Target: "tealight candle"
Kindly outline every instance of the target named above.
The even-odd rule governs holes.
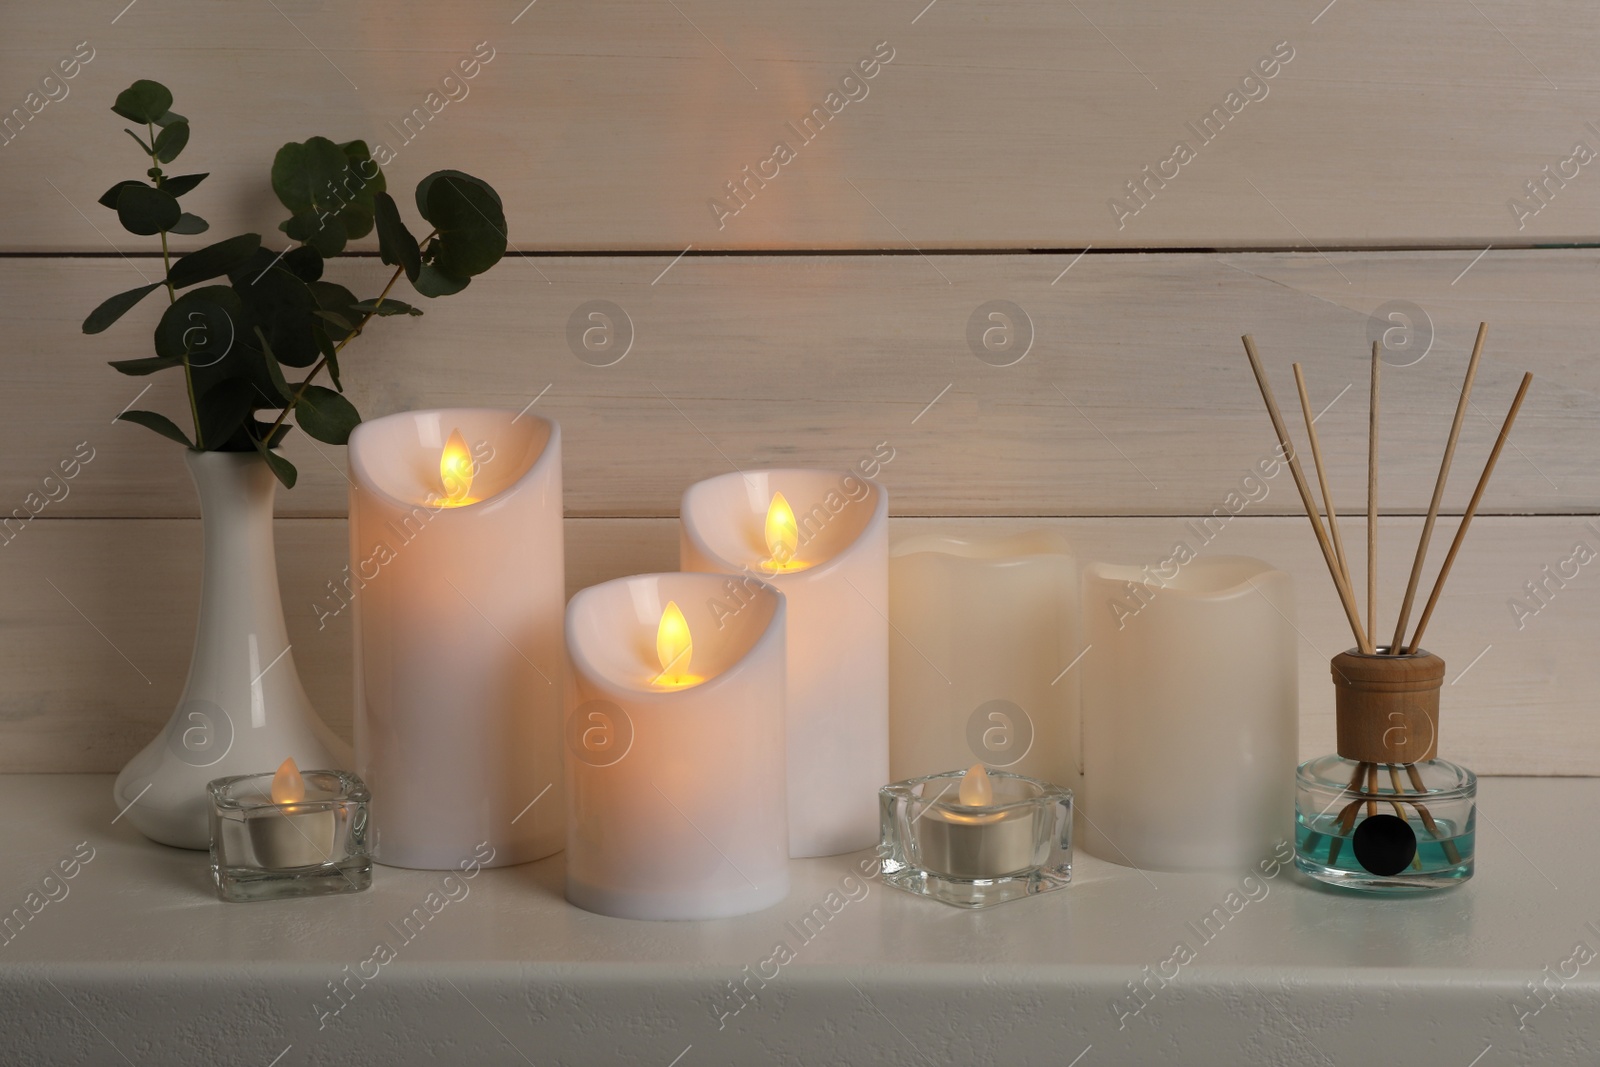
[[[794,857],[831,855],[870,846],[877,833],[876,791],[889,774],[887,493],[882,487],[852,474],[810,470],[735,472],[697,483],[684,492],[680,510],[680,564],[685,571],[718,573],[723,576],[706,601],[715,627],[730,625],[747,609],[751,588],[766,582],[782,591],[788,602],[787,732],[790,849]]]
[[[1024,896],[1054,891],[1070,884],[1072,861],[1072,792],[1042,781],[1004,771],[989,772],[978,763],[967,770],[918,777],[884,786],[880,791],[881,823],[880,856],[886,885],[960,907],[980,908]]]
[[[564,590],[560,431],[554,421],[490,408],[406,412],[362,423],[351,435],[350,584],[355,610],[355,746],[358,771],[373,789],[374,858],[401,868],[452,869],[486,842],[495,852],[494,866],[527,862],[561,850],[564,830],[561,781],[562,621]]]
[[[974,879],[991,879],[1017,873],[1035,863],[1036,837],[1032,812],[1024,808],[994,809],[995,798],[991,780],[982,764],[975,764],[966,772],[958,787],[956,805],[930,806],[915,823],[923,867],[946,877]]]
[[[569,902],[604,915],[643,919],[704,919],[742,914],[768,907],[787,897],[789,882],[784,739],[785,606],[783,595],[767,583],[751,582],[744,609],[721,625],[708,605],[724,586],[722,575],[660,574],[619,579],[583,590],[568,605],[565,630],[569,660],[566,891]]]
[[[371,879],[367,805],[371,795],[359,778],[345,771],[300,770],[292,758],[284,760],[276,772],[219,778],[208,783],[211,870],[214,885],[221,899],[236,902],[358,892],[369,887]]]
[[[308,807],[303,802],[307,799],[305,782],[293,758],[284,760],[273,777],[269,794],[273,803],[279,806],[278,818],[256,818],[249,822],[250,837],[259,865],[266,869],[279,870],[329,862],[333,852],[337,817],[333,810]]]

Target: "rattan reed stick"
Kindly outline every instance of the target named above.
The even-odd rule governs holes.
[[[1447,480],[1454,453],[1465,416],[1486,336],[1487,323],[1481,323],[1469,362],[1436,484],[1421,536],[1390,648],[1391,653],[1397,654],[1402,650],[1407,625]]]
[[[1243,335],[1242,341],[1282,450],[1308,518],[1312,526],[1358,646],[1364,654],[1373,654],[1374,647],[1363,629],[1356,608],[1353,593],[1341,577],[1333,550],[1322,524],[1278,406],[1250,335]]]
[[[1440,597],[1442,590],[1504,446],[1534,376],[1530,372],[1525,374],[1510,407],[1470,501],[1463,515],[1462,519],[1407,649],[1408,653],[1416,650]]]

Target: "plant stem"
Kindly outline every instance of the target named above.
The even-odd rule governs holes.
[[[187,394],[194,426],[196,450],[203,452],[205,448],[191,366],[186,350],[183,363]],[[175,289],[170,280],[171,263],[167,229],[159,231],[163,257],[164,280],[169,296],[169,306],[176,303]],[[156,189],[161,188],[160,162],[154,150],[155,136],[153,123],[147,122],[147,131],[150,139],[152,168],[159,173],[154,180]]]

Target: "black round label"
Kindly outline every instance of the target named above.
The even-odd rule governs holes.
[[[1381,876],[1390,876],[1400,873],[1412,862],[1417,850],[1415,833],[1406,821],[1393,815],[1381,814],[1367,817],[1356,829],[1353,838],[1353,850],[1358,862],[1368,872]]]

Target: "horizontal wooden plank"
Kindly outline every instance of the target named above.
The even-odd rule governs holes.
[[[114,771],[166,721],[183,685],[198,598],[200,524],[193,520],[43,520],[38,530],[0,551],[0,679],[0,771]],[[1425,644],[1448,660],[1441,753],[1484,774],[1600,774],[1600,721],[1592,712],[1600,671],[1592,646],[1600,625],[1600,564],[1573,562],[1575,544],[1600,553],[1600,529],[1577,517],[1488,518],[1476,521]],[[1188,519],[1167,518],[1048,521],[1074,541],[1082,557],[1159,565],[1180,541],[1197,552],[1258,555],[1289,571],[1297,582],[1304,757],[1333,748],[1332,696],[1327,659],[1352,643],[1324,568],[1304,521],[1246,516],[1215,527],[1208,544]],[[296,519],[277,523],[281,580],[294,655],[313,699],[332,726],[349,736],[351,612],[339,611],[325,584],[340,577],[348,549],[342,520]],[[613,576],[677,567],[676,523],[665,519],[567,520],[568,593]],[[1397,518],[1382,522],[1382,617],[1393,618],[1420,520]],[[900,518],[892,523],[895,538],[935,532],[1016,532],[1038,520],[956,521]],[[1443,523],[1432,559],[1436,565],[1452,526]],[[1351,545],[1362,543],[1359,523],[1350,524]],[[1541,584],[1541,600],[1529,597],[1528,582]],[[1358,550],[1352,563],[1363,586]]]
[[[53,251],[151,247],[122,233],[95,199],[117,179],[141,176],[145,167],[107,109],[117,92],[141,76],[167,81],[196,132],[180,166],[214,174],[189,200],[220,232],[272,231],[280,219],[265,177],[276,148],[314,134],[386,144],[397,190],[444,166],[481,174],[504,192],[514,244],[527,249],[1153,247],[1306,247],[1497,244],[1594,239],[1600,183],[1574,155],[1575,142],[1599,150],[1600,82],[1593,65],[1600,23],[1587,0],[1480,4],[1222,0],[1150,7],[1103,0],[871,5],[829,0],[758,6],[708,0],[494,5],[396,0],[378,24],[363,6],[206,0],[134,5],[114,18],[91,0],[65,0],[11,11],[0,53],[0,108],[12,116],[0,194],[10,213],[3,248]],[[94,57],[69,80],[44,81],[77,52]],[[876,54],[893,56],[870,80],[844,80]]]
[[[1593,298],[1600,257],[1594,250],[1492,251],[1478,259],[1463,253],[1312,254],[695,257],[542,258],[508,263],[418,319],[382,319],[344,353],[345,379],[369,417],[409,407],[491,404],[546,413],[564,425],[567,513],[579,516],[672,516],[688,483],[738,467],[854,465],[893,452],[881,471],[895,515],[1030,515],[1208,514],[1244,488],[1251,514],[1295,514],[1299,506],[1285,476],[1252,491],[1243,480],[1276,445],[1237,338],[1253,330],[1286,406],[1295,403],[1289,362],[1304,362],[1326,452],[1341,512],[1364,511],[1368,329],[1375,311],[1403,300],[1432,339],[1425,359],[1385,370],[1382,505],[1393,513],[1426,509],[1477,321],[1493,323],[1446,508],[1461,508],[1523,369],[1539,375],[1484,505],[1486,512],[1582,512],[1600,509],[1595,427],[1600,416],[1600,306]],[[80,317],[106,295],[139,282],[133,266],[119,260],[45,258],[0,261],[0,385],[10,402],[0,429],[0,512],[31,508],[52,516],[193,516],[196,505],[174,445],[112,417],[133,403],[189,421],[178,374],[127,379],[103,362],[148,354],[159,295],[101,336],[82,336]],[[303,471],[300,487],[279,496],[282,515],[341,516],[346,508],[343,450],[292,436],[287,450]],[[983,349],[984,306],[999,299],[1019,308],[1011,351]],[[613,353],[589,352],[579,339],[595,300],[610,303]],[[382,266],[357,257],[329,272],[367,295],[381,288]],[[69,484],[53,487],[43,479],[85,441],[95,456]]]

